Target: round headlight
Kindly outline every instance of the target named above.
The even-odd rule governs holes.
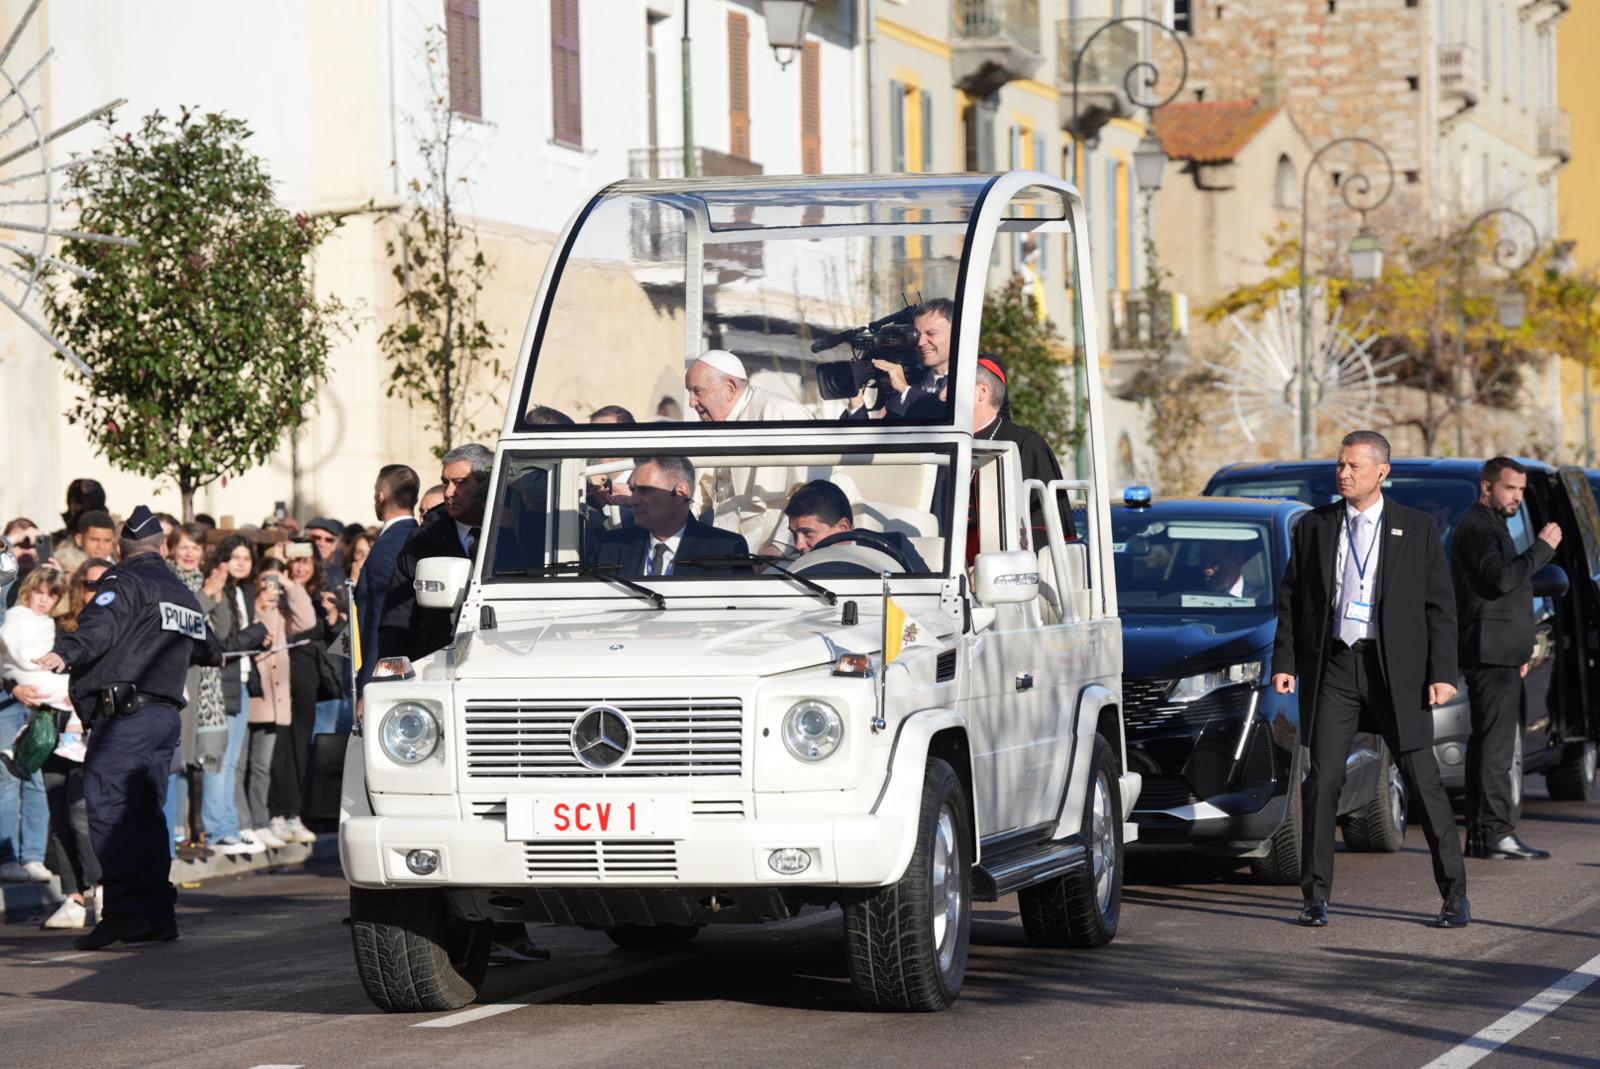
[[[832,755],[840,745],[844,728],[843,721],[836,709],[822,701],[807,699],[797,703],[786,713],[782,727],[783,741],[791,754],[804,761],[820,761]]]
[[[387,756],[401,764],[417,764],[429,757],[436,750],[440,736],[439,723],[432,711],[420,704],[407,702],[394,706],[382,718],[379,734],[380,745]]]

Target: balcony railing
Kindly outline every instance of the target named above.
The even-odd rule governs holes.
[[[957,86],[973,97],[986,97],[1008,82],[1032,78],[1042,61],[1039,0],[956,0],[952,7],[952,76]]]
[[[1092,138],[1108,120],[1132,116],[1135,109],[1125,89],[1125,77],[1140,61],[1140,33],[1136,24],[1116,24],[1095,35],[1109,21],[1101,17],[1058,20],[1058,80],[1062,93],[1059,106],[1061,127],[1081,139]],[[1072,94],[1074,58],[1092,36],[1093,43],[1081,59],[1078,82],[1079,96],[1074,114]]]
[[[630,176],[634,178],[652,178],[667,179],[685,177],[684,152],[681,147],[662,147],[629,150]],[[763,174],[763,168],[760,163],[704,147],[698,147],[693,150],[697,177],[735,177]]]
[[[1039,0],[957,0],[952,8],[954,20],[953,35],[957,38],[971,40],[1008,39],[1030,52],[1039,54],[1041,45]]]
[[[1439,72],[1439,84],[1441,95],[1446,98],[1460,101],[1463,107],[1472,107],[1478,103],[1482,89],[1482,71],[1479,54],[1475,48],[1465,43],[1440,45]]]
[[[1146,290],[1112,291],[1109,295],[1109,339],[1112,352],[1154,349],[1160,333],[1164,333],[1169,345],[1176,347],[1188,331],[1188,297],[1183,293],[1162,292],[1152,311]]]
[[[1559,107],[1547,107],[1540,110],[1538,125],[1538,151],[1541,156],[1556,158],[1563,163],[1569,162],[1572,156],[1571,143],[1571,122],[1570,115],[1566,109]]]

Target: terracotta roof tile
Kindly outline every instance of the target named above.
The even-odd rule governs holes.
[[[1255,100],[1235,101],[1174,103],[1158,109],[1155,114],[1155,131],[1169,157],[1201,163],[1221,163],[1233,160],[1281,109],[1283,105],[1261,106]]]

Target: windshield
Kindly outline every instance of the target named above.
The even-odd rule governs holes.
[[[580,579],[629,580],[653,592],[675,581],[761,577],[793,583],[784,570],[811,578],[937,575],[946,573],[950,508],[946,494],[954,447],[872,448],[830,455],[799,447],[668,454],[659,449],[624,458],[588,453],[513,452],[507,455],[485,516],[490,536],[482,577],[488,582],[541,582]],[[778,566],[742,558],[751,554],[767,554]]]
[[[634,423],[752,422],[797,424],[846,416],[930,424],[950,422],[945,378],[955,357],[956,292],[970,225],[991,176],[948,176],[914,182],[852,179],[761,180],[626,184],[599,195],[582,216],[559,264],[535,340],[536,364],[519,406],[518,430],[546,430],[571,420],[582,426],[604,411]],[[1017,210],[1034,218],[1065,218],[1064,200],[1056,193],[1052,205],[1041,196]]]
[[[1433,516],[1447,546],[1455,525],[1478,496],[1478,481],[1475,473],[1464,473],[1461,477],[1411,476],[1397,473],[1384,483],[1383,493],[1403,505],[1421,510]],[[1207,489],[1207,495],[1266,499],[1293,499],[1314,506],[1337,500],[1334,470],[1331,463],[1325,472],[1291,474],[1240,479],[1220,479]]]
[[[1116,510],[1113,515],[1113,546],[1119,603],[1125,612],[1193,615],[1268,609],[1275,604],[1275,578],[1269,526],[1266,522],[1201,517],[1187,518],[1165,515],[1159,518],[1133,510]]]

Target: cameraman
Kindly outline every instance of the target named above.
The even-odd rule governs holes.
[[[885,418],[914,418],[942,411],[943,403],[938,399],[948,374],[954,310],[953,300],[937,298],[917,306],[913,318],[913,324],[918,333],[917,344],[923,367],[921,376],[915,384],[908,380],[905,369],[893,360],[873,359],[873,364],[888,381],[880,380],[878,392]],[[857,395],[846,418],[853,419],[872,418]]]

